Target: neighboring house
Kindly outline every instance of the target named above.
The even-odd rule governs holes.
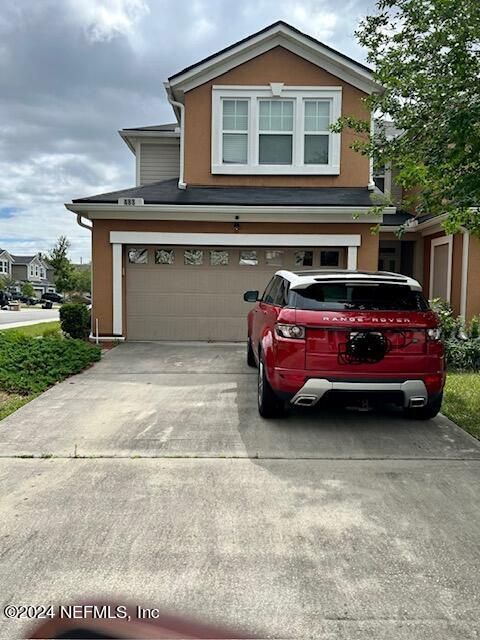
[[[8,275],[15,280],[15,284],[13,288],[16,292],[20,292],[22,284],[26,282],[31,283],[38,298],[41,298],[44,293],[57,291],[53,279],[54,271],[39,255],[25,256],[12,255],[7,252],[0,249],[0,275]]]
[[[136,158],[136,188],[77,199],[65,206],[76,214],[80,225],[89,218],[92,232],[93,327],[98,319],[99,335],[124,337],[134,340],[245,340],[247,307],[241,297],[245,289],[263,289],[271,275],[279,269],[312,269],[339,268],[375,270],[379,267],[412,274],[428,284],[428,270],[424,268],[424,238],[419,226],[399,241],[392,231],[409,217],[392,206],[385,209],[380,234],[371,234],[371,226],[378,223],[371,197],[377,190],[370,160],[350,149],[353,133],[333,134],[328,127],[342,114],[371,119],[363,100],[369,93],[382,90],[367,67],[280,21],[253,35],[171,76],[164,86],[177,121],[171,124],[125,129],[119,132]],[[434,273],[444,256],[434,244]],[[435,275],[432,291],[441,293],[442,279]],[[457,247],[449,258],[457,265]]]
[[[8,251],[0,248],[0,277],[8,277],[8,278],[12,277],[12,271],[13,259],[11,255]]]

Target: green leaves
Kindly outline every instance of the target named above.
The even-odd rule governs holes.
[[[42,392],[52,385],[70,375],[78,373],[90,364],[100,359],[100,348],[80,340],[65,339],[58,337],[39,338],[26,336],[19,333],[8,333],[0,332],[0,389],[9,392],[25,395]]]
[[[367,16],[361,23],[357,33],[358,41],[368,49],[368,60],[375,66],[375,79],[386,88],[384,93],[370,95],[366,102],[377,118],[391,119],[404,134],[390,139],[380,132],[366,143],[364,137],[351,146],[360,153],[367,153],[377,164],[389,164],[400,170],[398,179],[409,199],[402,205],[418,215],[447,213],[447,228],[451,233],[463,227],[480,236],[480,220],[477,212],[471,208],[480,204],[480,2],[474,0],[378,0],[375,15]],[[344,116],[335,126],[335,130],[350,129],[356,133],[366,133],[364,123]]]

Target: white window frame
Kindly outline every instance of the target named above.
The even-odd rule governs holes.
[[[250,133],[251,106],[249,97],[234,98],[222,97],[220,107],[221,115],[220,126],[221,130],[220,143],[220,160],[223,165],[223,134],[246,135],[247,139],[247,163],[244,163],[237,165],[233,163],[225,163],[224,166],[246,166],[249,161],[248,151],[250,142]],[[247,130],[241,130],[223,129],[223,101],[225,100],[243,101],[247,103]]]
[[[306,100],[328,100],[330,104],[330,122],[334,123],[341,115],[342,105],[342,87],[285,86],[280,83],[273,83],[269,86],[252,86],[214,85],[212,89],[212,146],[211,169],[212,174],[262,175],[299,175],[303,174],[326,175],[339,175],[340,171],[341,134],[329,132],[329,164],[304,164],[304,136],[310,134],[304,130],[304,105]],[[264,99],[275,99],[294,100],[294,123],[292,157],[292,165],[277,164],[273,165],[259,164],[259,100]],[[248,119],[248,164],[222,164],[223,112],[222,103],[223,99],[249,100]]]
[[[261,130],[259,125],[260,111],[260,102],[271,102],[275,101],[271,98],[259,98],[256,105],[258,111],[257,116],[258,120],[257,124],[258,134],[257,132],[258,138],[256,142],[258,146],[258,165],[262,167],[267,166],[272,166],[265,163],[260,163],[260,136],[267,136],[271,135],[276,136],[290,136],[292,145],[292,163],[279,163],[274,166],[282,166],[291,167],[294,163],[295,128],[296,122],[295,123],[296,115],[297,101],[287,98],[279,98],[283,102],[288,102],[292,104],[292,128],[290,131],[286,130],[275,130],[271,129],[267,130]]]
[[[7,260],[0,260],[0,274],[10,274],[10,262]]]

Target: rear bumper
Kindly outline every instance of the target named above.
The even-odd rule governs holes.
[[[429,395],[424,381],[419,379],[398,382],[334,381],[323,378],[309,378],[297,393],[290,399],[292,404],[303,406],[312,406],[321,400],[325,394],[332,391],[350,393],[380,393],[378,394],[399,393],[403,394],[404,407],[421,407],[427,404]]]

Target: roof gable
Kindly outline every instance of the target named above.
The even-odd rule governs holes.
[[[6,250],[4,250],[0,249],[0,259],[4,259],[3,260],[6,258],[9,262],[13,263],[14,262],[13,258],[10,253]]]
[[[298,30],[285,22],[279,21],[252,35],[192,65],[169,77],[169,84],[177,98],[186,92],[275,47],[281,46],[302,57],[332,74],[367,93],[381,91],[382,87],[373,81],[373,73],[371,69]]]

